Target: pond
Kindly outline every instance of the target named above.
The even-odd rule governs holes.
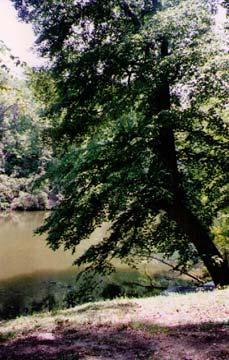
[[[45,212],[24,212],[22,213],[11,213],[0,218],[0,281],[11,278],[29,274],[50,270],[54,271],[64,269],[71,267],[73,259],[70,253],[59,251],[53,252],[45,245],[45,237],[33,235],[34,230],[41,224],[45,216]]]
[[[34,230],[41,225],[47,213],[43,212],[14,212],[0,216],[0,317],[4,318],[9,315],[13,317],[19,314],[28,312],[32,309],[37,310],[41,310],[45,300],[49,308],[53,302],[61,304],[66,295],[75,285],[76,269],[72,264],[75,258],[70,251],[64,251],[60,249],[54,252],[46,245],[45,236],[34,236]],[[109,225],[104,225],[103,227],[96,230],[90,239],[84,242],[78,249],[78,254],[82,252],[92,243],[99,241],[107,230]],[[158,264],[154,264],[153,267],[155,272],[166,269]],[[126,274],[127,270],[127,266],[122,266],[121,271]],[[120,264],[118,264],[119,269],[120,271]]]

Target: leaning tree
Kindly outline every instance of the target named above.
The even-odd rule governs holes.
[[[123,259],[133,252],[137,253],[147,249],[161,252],[168,256],[178,252],[178,262],[182,264],[201,258],[215,283],[222,285],[229,283],[229,266],[214,243],[209,229],[218,211],[226,207],[228,145],[226,116],[228,112],[227,105],[226,51],[222,43],[218,42],[214,33],[214,1],[195,0],[191,2],[184,0],[109,0],[105,1],[93,0],[40,0],[13,0],[20,17],[33,24],[38,37],[37,42],[41,53],[50,59],[47,75],[52,87],[48,100],[48,110],[46,116],[50,117],[52,125],[50,129],[54,146],[55,160],[47,172],[48,176],[60,186],[62,193],[61,200],[39,231],[48,231],[48,243],[54,250],[63,245],[74,252],[78,244],[89,237],[95,228],[106,222],[110,223],[110,230],[99,243],[91,247],[76,260],[77,264],[88,263],[97,268],[106,268],[112,259],[116,257]],[[46,91],[48,86],[42,69],[41,74]],[[38,76],[39,91],[44,92]]]

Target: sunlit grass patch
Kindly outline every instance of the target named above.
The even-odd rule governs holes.
[[[102,326],[110,325],[115,327],[123,325],[130,324],[132,329],[141,329],[152,333],[156,333],[171,326],[193,324],[210,324],[205,326],[211,326],[211,323],[224,322],[229,321],[229,289],[219,290],[209,293],[198,293],[182,295],[176,294],[172,294],[168,296],[158,296],[149,298],[135,299],[119,299],[85,304],[69,309],[52,312],[42,313],[35,314],[31,316],[26,316],[0,323],[1,339],[10,338],[11,333],[18,335],[24,333],[42,331],[55,331],[58,326],[63,327],[79,327],[83,325]]]
[[[168,331],[168,329],[166,328],[153,323],[148,322],[134,321],[130,323],[130,327],[134,330],[141,330],[145,331],[150,334],[152,335],[154,334],[167,333]]]
[[[0,333],[0,343],[2,343],[11,339],[15,338],[17,334],[15,331],[10,331],[6,332]]]

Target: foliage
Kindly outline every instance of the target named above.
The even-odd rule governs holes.
[[[226,209],[227,211],[219,213],[218,214],[218,215],[214,220],[212,228],[212,232],[214,236],[214,238],[216,242],[220,248],[226,259],[229,261],[229,216],[228,209]]]
[[[9,210],[7,209],[16,210],[43,210],[48,208],[48,194],[49,190],[46,186],[41,190],[33,191],[34,178],[20,178],[10,177],[6,175],[2,174],[0,177],[0,210]]]
[[[168,273],[159,275],[156,274],[151,281],[153,281],[155,286],[151,286],[143,273],[135,271],[118,271],[110,275],[104,276],[95,273],[89,269],[89,270],[79,273],[76,279],[76,285],[68,291],[65,297],[65,304],[67,307],[71,307],[88,302],[93,302],[101,300],[113,299],[119,297],[126,297],[130,298],[133,297],[137,298],[151,296],[160,294],[161,290],[166,289],[169,285],[188,284],[188,282],[182,279],[176,279],[171,276]]]
[[[47,161],[50,157],[50,151],[47,146],[44,148],[41,137],[41,130],[45,126],[39,121],[38,114],[40,110],[38,103],[35,100],[28,82],[28,74],[30,71],[26,65],[20,63],[19,59],[14,57],[2,42],[0,45],[0,91],[0,175],[1,179],[0,210],[4,210],[11,207],[11,209],[20,210],[44,209],[47,202],[45,198],[47,194],[41,195],[42,191],[38,194],[32,194],[32,186],[39,173],[43,172]]]
[[[139,252],[146,247],[164,253],[167,258],[177,251],[179,264],[184,264],[199,257],[203,260],[215,282],[223,284],[228,282],[228,267],[209,236],[209,228],[218,211],[224,211],[226,198],[228,147],[226,115],[228,111],[226,98],[227,86],[226,66],[228,59],[225,49],[221,49],[214,34],[214,17],[211,12],[215,3],[200,0],[190,1],[107,1],[102,4],[98,1],[37,2],[13,0],[20,16],[27,21],[32,21],[37,34],[41,53],[51,58],[48,74],[53,80],[48,96],[48,115],[52,121],[52,137],[57,157],[46,174],[62,188],[62,199],[39,232],[48,231],[48,244],[55,250],[61,245],[75,252],[77,245],[91,234],[95,228],[105,222],[111,223],[109,235],[76,260],[76,264],[89,263],[99,270],[110,269],[110,262],[113,257],[125,258],[131,251]]]

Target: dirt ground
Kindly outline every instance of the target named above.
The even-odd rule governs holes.
[[[101,327],[89,325],[82,328],[72,328],[64,324],[57,326],[54,332],[46,333],[41,332],[27,333],[18,338],[1,345],[0,356],[2,360],[15,359],[29,360],[54,359],[83,359],[87,360],[97,359],[132,360],[136,359],[169,360],[229,360],[229,327],[221,324],[217,325],[187,326],[180,326],[168,328],[162,328],[152,334],[150,330],[145,329],[137,330],[130,327],[122,326],[101,326]]]
[[[133,360],[137,359],[158,360],[229,360],[229,303],[226,296],[221,302],[221,298],[211,295],[207,302],[198,300],[197,296],[188,297],[191,301],[187,302],[181,297],[173,300],[161,299],[159,305],[153,300],[137,300],[132,302],[102,303],[98,305],[88,305],[84,307],[72,309],[72,313],[63,313],[48,320],[44,317],[40,320],[36,320],[36,325],[25,327],[25,319],[23,326],[16,336],[1,338],[0,349],[0,360],[46,360],[50,359],[69,360],[77,359],[88,360],[106,360],[110,359],[117,360]],[[12,332],[17,323],[10,324]],[[85,316],[81,320],[80,316]]]

